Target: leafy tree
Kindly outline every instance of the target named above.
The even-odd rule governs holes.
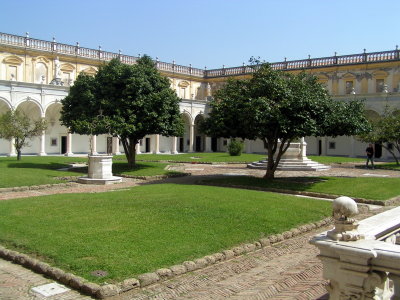
[[[0,116],[0,138],[6,139],[10,141],[14,138],[14,146],[17,152],[17,160],[21,160],[21,152],[22,148],[29,145],[28,140],[36,136],[40,136],[47,127],[46,121],[42,120],[32,120],[26,115],[22,112],[18,110],[14,111],[9,111],[5,113]]]
[[[400,114],[395,112],[388,106],[386,106],[384,113],[380,118],[374,119],[370,119],[369,122],[371,123],[372,129],[371,131],[363,134],[358,137],[362,142],[380,144],[390,153],[396,162],[397,165],[400,165],[399,159],[396,155],[396,149],[399,154],[400,152]]]
[[[305,136],[327,136],[350,135],[358,134],[369,129],[368,123],[363,113],[364,109],[363,103],[359,101],[341,102],[333,101],[322,86],[314,76],[308,75],[303,72],[297,75],[286,73],[272,69],[268,64],[256,65],[252,78],[242,80],[230,79],[221,89],[216,92],[215,97],[211,102],[211,111],[202,128],[206,134],[217,137],[249,139],[253,140],[258,138],[264,141],[267,149],[268,158],[266,178],[273,178],[276,169],[282,156],[293,141]]]
[[[81,134],[102,134],[107,133],[120,138],[123,146],[128,163],[132,168],[135,164],[136,145],[140,139],[150,134],[161,134],[165,136],[181,136],[184,129],[179,110],[179,99],[174,91],[170,87],[169,80],[160,74],[149,56],[142,56],[135,65],[123,65],[117,58],[102,66],[94,77],[80,74],[71,89],[68,96],[62,101],[61,122],[73,132]]]

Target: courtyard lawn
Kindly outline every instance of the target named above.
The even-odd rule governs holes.
[[[252,154],[242,153],[241,156],[230,156],[229,153],[221,152],[206,153],[200,152],[194,153],[174,154],[141,154],[137,155],[137,160],[142,161],[164,161],[187,162],[205,162],[210,163],[214,162],[218,163],[223,162],[238,162],[247,163],[255,161],[263,160],[266,158],[266,154]],[[125,156],[119,156],[116,158],[125,159]]]
[[[145,176],[168,175],[181,173],[176,171],[171,171],[164,169],[169,165],[168,163],[148,162],[137,162],[135,167],[133,169],[128,167],[127,161],[121,160],[113,160],[113,164],[112,168],[113,170],[113,174],[118,174],[134,176]]]
[[[400,170],[400,165],[398,165],[394,162],[390,163],[382,163],[384,164],[378,163],[380,164],[375,163],[375,167],[379,169],[396,170]]]
[[[253,242],[262,237],[288,230],[299,225],[322,219],[331,214],[331,202],[256,191],[204,186],[163,184],[153,184],[135,187],[131,189],[104,193],[56,195],[0,201],[0,244],[39,257],[53,265],[98,283],[119,281],[140,274],[194,259],[226,249],[244,242]],[[90,273],[95,270],[105,270],[110,274],[103,278],[94,277]]]
[[[69,176],[77,176],[83,174],[79,173],[66,171],[59,171],[56,169],[65,168],[69,163],[78,162],[86,162],[88,158],[78,157],[50,156],[23,156],[19,162],[15,157],[0,157],[0,188],[8,187],[29,186],[54,183],[65,182],[62,180],[56,179],[56,177]]]
[[[392,178],[370,177],[366,178],[360,177],[353,178],[343,177],[303,177],[277,178],[273,180],[267,180],[261,178],[242,176],[237,177],[221,178],[203,181],[205,184],[210,183],[214,184],[252,186],[257,187],[281,189],[286,190],[303,191],[316,192],[335,195],[343,195],[351,197],[363,198],[373,200],[386,200],[400,195],[400,178]]]

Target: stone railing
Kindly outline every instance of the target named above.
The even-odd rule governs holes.
[[[139,57],[125,55],[118,53],[108,52],[100,49],[81,48],[77,42],[76,46],[72,45],[57,43],[54,38],[52,42],[30,38],[28,35],[25,37],[4,33],[0,33],[0,44],[23,48],[26,48],[72,56],[107,61],[119,57],[122,62],[128,64],[134,64]],[[279,70],[296,70],[325,67],[366,63],[373,63],[399,60],[399,52],[397,45],[395,50],[368,53],[364,50],[362,54],[357,54],[317,58],[311,58],[300,60],[286,61],[271,63],[271,68]],[[156,59],[157,68],[161,71],[205,78],[246,75],[254,72],[254,67],[246,66],[205,70],[186,66],[178,65],[174,63],[161,62]]]
[[[324,268],[323,274],[324,278],[329,280],[328,290],[331,300],[341,299],[400,299],[400,243],[399,239],[400,225],[400,206],[359,222],[357,229],[346,232],[338,230],[338,226],[354,226],[350,225],[337,224],[334,230],[319,235],[311,239],[311,243],[320,249],[320,257]]]

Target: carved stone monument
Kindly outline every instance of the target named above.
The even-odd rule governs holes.
[[[112,155],[89,155],[88,176],[78,178],[78,183],[91,184],[104,184],[117,183],[122,181],[122,177],[113,176],[112,171]]]

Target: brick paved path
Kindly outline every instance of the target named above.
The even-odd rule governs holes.
[[[179,300],[188,299],[205,300],[230,299],[235,300],[260,299],[326,299],[325,280],[322,279],[322,267],[316,256],[318,252],[316,248],[308,244],[308,240],[318,231],[314,231],[304,235],[291,239],[240,257],[180,276],[164,282],[112,298],[114,300],[175,299]],[[44,299],[56,300],[78,299],[92,299],[73,291],[49,297],[45,297],[31,291],[33,287],[53,281],[15,264],[0,259],[0,300]],[[130,187],[144,182],[127,179],[122,184],[105,186],[77,185],[61,188],[53,187],[43,190],[16,192],[0,193],[0,200],[60,193],[85,192],[102,192],[110,190]],[[174,168],[190,172],[195,176],[183,178],[171,178],[166,181],[186,183],[198,180],[198,176],[222,174],[246,174],[258,176],[262,176],[264,171],[246,169],[244,165],[191,165],[185,164]],[[347,168],[333,168],[329,171],[317,172],[277,172],[276,176],[316,176],[320,175],[343,176],[379,176],[400,177],[400,172],[392,171],[357,169],[351,167]]]

